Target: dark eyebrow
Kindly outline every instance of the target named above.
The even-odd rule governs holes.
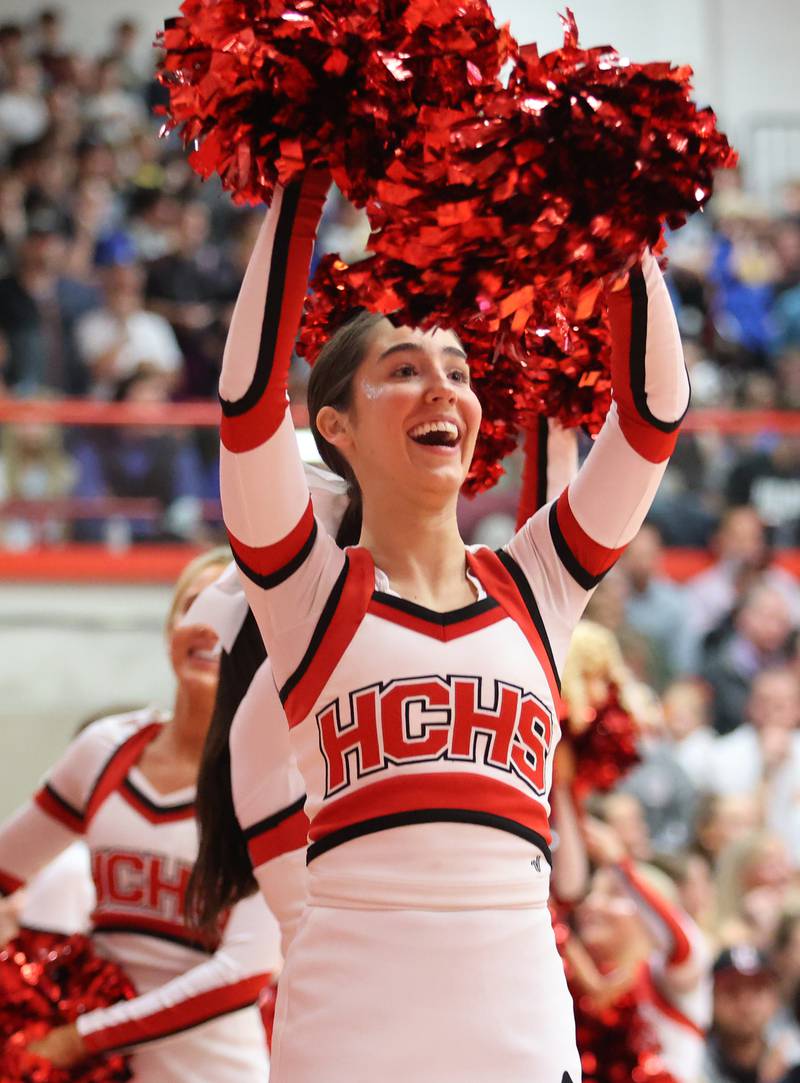
[[[419,352],[426,352],[424,347],[417,343],[413,342],[402,342],[391,346],[384,351],[379,356],[378,361],[381,361],[397,353],[410,351]],[[453,346],[445,346],[442,351],[443,353],[453,355],[464,361],[467,361],[467,355],[461,347]]]

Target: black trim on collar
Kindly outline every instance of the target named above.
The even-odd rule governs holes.
[[[195,801],[186,802],[170,805],[157,804],[132,782],[129,777],[125,777],[121,784],[121,788],[126,790],[141,804],[156,816],[172,816],[176,814],[188,814],[194,811]]]
[[[488,596],[458,609],[442,612],[435,611],[402,598],[383,592],[375,591],[372,596],[374,600],[397,610],[401,611],[432,624],[442,626],[451,626],[471,619],[498,607],[499,603],[494,599]]]
[[[527,578],[516,560],[505,549],[498,549],[496,554],[510,576],[511,576],[541,640],[551,666],[557,687],[561,690],[561,680],[547,632],[536,600]]]
[[[318,526],[315,518],[309,535],[302,547],[285,565],[270,574],[264,575],[253,570],[237,553],[235,543],[230,546],[236,564],[250,580],[262,589],[267,590],[275,588],[291,576],[303,563],[309,555],[317,538]]]
[[[306,799],[305,794],[295,802],[288,806],[254,824],[243,831],[244,840],[248,841],[277,827],[292,816],[303,811]]]
[[[675,422],[660,421],[649,409],[646,391],[646,356],[648,309],[648,299],[645,278],[640,266],[631,270],[629,277],[629,284],[631,299],[631,318],[629,364],[630,384],[633,401],[639,415],[650,425],[665,434],[673,433],[680,427],[689,405]]]
[[[567,571],[583,590],[589,591],[594,589],[601,581],[610,569],[598,575],[593,575],[581,565],[570,548],[565,538],[558,522],[556,504],[554,503],[551,508],[549,515],[549,526],[552,540],[558,556]]]
[[[308,646],[300,662],[279,691],[279,699],[284,704],[293,690],[298,684],[308,669],[333,618],[341,598],[350,568],[349,559],[345,553],[344,564],[321,613]]]
[[[455,808],[418,809],[375,817],[356,823],[350,824],[323,837],[308,847],[306,860],[308,865],[317,857],[343,843],[359,837],[402,826],[425,823],[443,822],[476,824],[506,831],[533,843],[541,850],[549,864],[552,865],[552,857],[548,844],[539,833],[509,818],[485,812]]]
[[[241,416],[253,408],[264,395],[271,375],[282,310],[290,246],[300,199],[301,181],[295,181],[286,186],[284,190],[273,245],[256,368],[250,385],[244,395],[237,400],[231,401],[220,398],[222,412],[227,417]]]

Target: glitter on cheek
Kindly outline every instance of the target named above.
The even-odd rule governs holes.
[[[361,381],[361,388],[362,392],[366,398],[373,401],[378,399],[386,393],[387,388],[387,384],[374,383],[368,380]]]

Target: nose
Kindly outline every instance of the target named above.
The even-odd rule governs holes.
[[[448,377],[446,370],[442,365],[438,364],[431,367],[425,390],[425,401],[431,403],[444,402],[453,403],[456,399],[456,387]]]

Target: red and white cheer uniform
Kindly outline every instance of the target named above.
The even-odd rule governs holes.
[[[324,190],[318,177],[277,191],[246,273],[226,347],[222,376],[222,496],[232,547],[266,644],[298,767],[306,786],[308,901],[281,978],[273,1050],[273,1078],[280,1083],[355,1083],[415,1079],[423,1083],[549,1083],[580,1079],[571,1007],[546,905],[549,877],[548,793],[559,726],[559,676],[571,635],[592,590],[639,528],[662,477],[689,394],[674,312],[656,262],[648,255],[611,301],[614,344],[613,376],[616,402],[585,464],[561,497],[532,516],[503,550],[469,549],[465,558],[479,600],[454,612],[438,613],[399,598],[365,548],[342,550],[316,523],[287,407],[286,382]]]
[[[187,927],[184,917],[184,895],[198,846],[193,787],[170,794],[158,793],[135,765],[146,746],[166,723],[149,709],[99,720],[75,738],[33,799],[0,828],[0,885],[7,894],[17,889],[80,836],[90,848],[96,903],[90,929],[98,952],[120,964],[136,986],[137,998],[81,1016],[77,1025],[90,1052],[122,1049],[131,1050],[134,1079],[145,1083],[263,1083],[269,1073],[265,1037],[256,1003],[269,975],[279,964],[278,929],[259,895],[243,901],[230,911],[218,936],[209,940]]]

